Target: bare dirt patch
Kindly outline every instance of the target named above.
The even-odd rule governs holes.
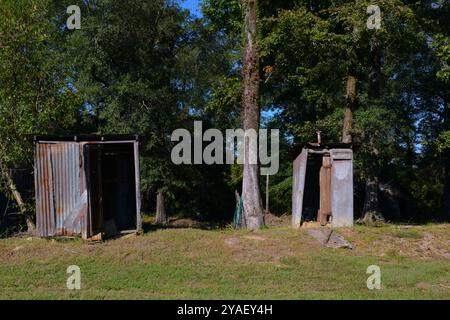
[[[441,259],[450,260],[450,225],[440,225],[436,227],[408,226],[388,226],[376,229],[367,230],[365,227],[357,227],[354,229],[345,229],[340,231],[346,238],[348,237],[352,243],[357,254],[368,254],[376,256],[396,256],[408,258],[423,259],[421,260]]]
[[[255,235],[251,236],[244,236],[243,238],[251,240],[262,241],[268,240],[267,239],[267,238]]]
[[[291,222],[291,216],[286,214],[281,216],[277,216],[270,213],[266,213],[264,217],[265,224],[270,227],[274,227],[289,226]]]
[[[169,226],[180,228],[188,228],[199,227],[200,224],[198,222],[191,219],[175,219],[177,220],[172,220],[170,221]]]
[[[244,233],[240,232],[225,238],[224,242],[231,251],[233,258],[240,263],[271,263],[279,265],[282,258],[299,257],[309,253],[320,248],[320,245],[314,241],[303,232],[298,232],[297,230],[285,229],[278,229],[284,231],[276,232],[275,230],[270,232],[264,232],[264,234],[252,233]]]

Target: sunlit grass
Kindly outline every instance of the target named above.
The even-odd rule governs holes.
[[[0,298],[5,299],[347,299],[450,299],[450,261],[444,257],[426,258],[405,254],[387,246],[384,254],[376,255],[370,249],[374,241],[382,241],[386,237],[400,241],[421,241],[422,232],[440,234],[442,227],[433,225],[404,230],[391,226],[379,228],[358,227],[343,234],[356,244],[355,250],[338,250],[321,247],[302,230],[296,231],[286,227],[265,229],[259,232],[236,231],[228,228],[211,230],[191,229],[158,229],[141,236],[117,239],[94,245],[79,240],[69,241],[19,238],[0,241]],[[77,292],[66,289],[66,270],[69,265],[79,265],[82,275],[82,289]],[[368,265],[379,265],[382,272],[382,290],[369,290],[366,285]]]

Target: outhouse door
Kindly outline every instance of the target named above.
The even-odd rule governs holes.
[[[89,225],[89,236],[93,236],[100,233],[110,236],[121,233],[135,232],[141,229],[140,208],[139,172],[137,146],[137,142],[98,143],[86,144],[85,148],[86,168],[86,176],[88,189]]]
[[[292,205],[292,224],[294,228],[299,228],[301,224],[303,206],[304,192],[306,173],[307,162],[308,156],[308,149],[303,149],[301,153],[293,163],[293,182]]]

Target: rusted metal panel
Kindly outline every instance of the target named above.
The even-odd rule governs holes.
[[[40,235],[44,237],[55,236],[69,236],[79,234],[86,234],[86,221],[87,199],[86,185],[84,182],[83,159],[80,153],[80,147],[78,143],[65,142],[63,143],[36,143],[36,156],[35,160],[36,166],[36,206],[37,224]]]
[[[35,154],[35,165],[36,213],[37,228],[40,236],[53,236],[55,227],[54,203],[53,198],[53,185],[51,176],[53,171],[49,169],[50,155],[49,149],[50,145],[44,144],[36,144]]]
[[[331,188],[332,210],[332,227],[353,227],[353,214],[354,216],[353,207],[353,152],[349,149],[331,149],[332,167]]]
[[[320,208],[318,214],[318,222],[322,225],[326,225],[328,217],[332,215],[331,200],[331,158],[328,156],[324,156],[322,160],[322,166],[320,170],[320,175],[319,179],[320,183]]]
[[[303,206],[303,202],[305,182],[308,151],[307,149],[303,149],[302,152],[293,163],[293,178],[292,201],[292,224],[294,228],[300,227],[301,223]]]

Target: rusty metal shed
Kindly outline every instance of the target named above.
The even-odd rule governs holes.
[[[110,236],[115,234],[137,232],[141,229],[140,198],[139,153],[139,136],[110,136],[34,136],[35,160],[36,220],[39,235],[43,237],[80,235],[86,239],[99,234]]]
[[[353,227],[353,151],[351,145],[342,143],[336,144],[322,145],[320,141],[317,143],[306,143],[303,148],[301,153],[296,159],[293,164],[292,221],[293,228],[299,228],[304,221],[309,221],[316,220],[323,225],[330,223],[332,227]]]

